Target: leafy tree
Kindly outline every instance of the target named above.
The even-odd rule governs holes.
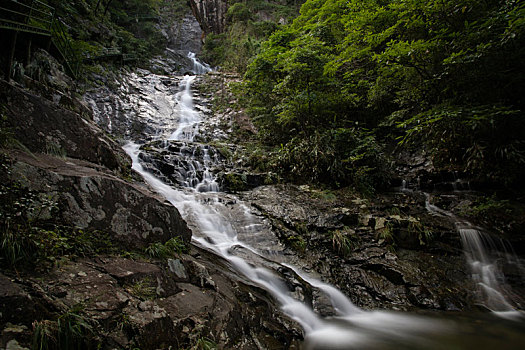
[[[525,154],[524,93],[525,5],[516,0],[430,0],[359,1],[355,0],[309,0],[302,6],[299,17],[290,25],[276,32],[262,45],[259,53],[251,62],[246,72],[247,108],[263,132],[262,141],[270,145],[283,144],[283,149],[326,147],[331,139],[314,135],[327,135],[336,130],[370,129],[375,136],[401,137],[402,146],[423,145],[433,154],[436,167],[469,171],[473,176],[505,180],[509,185],[523,175],[523,158]],[[342,166],[347,173],[342,178],[352,182],[357,170]],[[363,143],[354,143],[347,132],[339,137],[358,149]],[[303,167],[303,173],[323,173],[314,167]],[[343,154],[352,154],[348,148]]]

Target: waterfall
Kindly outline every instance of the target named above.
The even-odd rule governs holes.
[[[188,57],[193,63],[193,73],[198,74],[204,74],[208,72],[213,71],[212,70],[209,65],[199,62],[197,58],[196,59],[196,54],[192,52],[188,52],[187,58]]]
[[[442,209],[430,203],[430,195],[425,193],[426,198],[425,205],[427,210],[432,214],[453,219],[460,235],[463,248],[467,261],[471,270],[472,277],[478,288],[478,298],[482,304],[497,315],[504,317],[521,317],[522,313],[516,310],[506,296],[513,293],[504,289],[505,277],[498,263],[499,259],[515,260],[510,253],[501,253],[497,247],[503,244],[498,244],[490,235],[475,227],[471,223],[459,219],[452,213]]]
[[[491,310],[503,316],[511,316],[515,310],[505,295],[507,294],[504,288],[505,278],[498,264],[498,258],[505,258],[495,249],[498,244],[487,234],[465,222],[459,222],[457,225],[465,252],[472,273],[472,277],[478,288],[478,293],[485,306]]]
[[[314,270],[303,271],[297,267],[300,257],[288,253],[278,239],[269,222],[252,213],[251,206],[233,195],[221,193],[213,171],[222,158],[211,145],[199,142],[205,136],[221,137],[216,131],[210,131],[212,117],[205,116],[203,106],[195,106],[191,85],[198,77],[191,75],[180,77],[163,76],[139,69],[125,77],[117,93],[107,90],[86,96],[103,128],[129,140],[124,149],[131,156],[133,169],[141,175],[149,186],[176,206],[193,231],[192,243],[210,251],[226,261],[245,279],[269,292],[283,312],[303,328],[305,337],[304,349],[432,349],[455,348],[459,349],[478,348],[481,340],[485,350],[500,346],[501,340],[485,336],[493,331],[494,327],[507,319],[490,317],[485,323],[475,318],[477,332],[472,332],[471,323],[454,320],[398,312],[370,311],[360,309],[335,287],[322,281]],[[438,208],[427,201],[427,210],[451,217],[452,214]],[[523,332],[518,331],[509,344],[521,344]],[[209,71],[208,67],[195,60],[194,71]],[[508,329],[508,323],[499,328],[505,333]],[[324,316],[331,305],[330,316]],[[314,295],[314,301],[310,300],[310,294]]]
[[[190,75],[186,75],[181,82],[182,91],[177,94],[176,96],[178,115],[178,127],[169,138],[169,140],[176,140],[193,141],[196,131],[197,124],[200,123],[201,119],[197,111],[195,111],[193,104],[193,100],[190,88],[195,76]]]
[[[194,109],[191,92],[191,83],[195,80],[195,76],[186,76],[181,82],[181,91],[177,97],[179,114],[177,127],[169,137],[163,141],[169,147],[170,143],[177,143],[179,157],[185,157],[184,163],[191,164],[192,171],[187,171],[185,180],[180,183],[182,188],[173,187],[165,183],[144,168],[139,157],[141,152],[139,144],[130,140],[124,148],[132,159],[132,166],[156,192],[160,193],[179,210],[194,232],[193,241],[231,263],[239,273],[271,293],[285,314],[300,324],[306,335],[306,348],[310,349],[387,348],[439,348],[437,340],[431,338],[435,332],[450,332],[448,324],[436,319],[382,311],[365,311],[357,307],[342,293],[334,287],[315,278],[286,262],[280,262],[278,258],[272,260],[274,255],[266,254],[269,245],[275,247],[279,245],[278,240],[262,230],[263,224],[252,214],[247,206],[234,197],[229,200],[237,205],[227,204],[221,199],[218,186],[210,170],[214,161],[210,155],[208,146],[193,142],[202,120],[201,114]],[[285,279],[281,274],[281,270],[291,271],[311,286],[328,296],[336,315],[331,318],[324,318],[315,312],[311,306],[297,297],[297,290],[291,290]],[[250,237],[254,245],[247,243]],[[274,253],[280,248],[271,248]],[[195,176],[198,172],[202,173],[201,177]],[[258,235],[268,235],[261,239]]]

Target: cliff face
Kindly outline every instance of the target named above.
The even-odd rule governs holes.
[[[195,17],[200,24],[204,35],[211,33],[218,34],[224,32],[226,21],[226,13],[228,9],[228,5],[226,0],[190,0],[189,2],[193,13]]]

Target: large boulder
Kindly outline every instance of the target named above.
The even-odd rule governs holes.
[[[71,159],[62,159],[46,155],[28,155],[24,153],[17,153],[11,172],[12,181],[18,180],[22,185],[33,191],[44,194],[55,202],[59,209],[58,217],[52,218],[57,222],[82,229],[103,231],[111,234],[113,240],[128,248],[142,248],[153,242],[164,242],[177,235],[187,242],[191,237],[191,232],[175,207],[157,197],[145,188],[125,181],[115,176],[95,170],[92,164]]]

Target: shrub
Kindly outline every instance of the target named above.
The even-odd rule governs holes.
[[[173,237],[163,244],[159,242],[155,242],[150,244],[149,246],[145,248],[145,253],[152,258],[156,258],[163,259],[172,257],[176,254],[181,254],[187,252],[189,249],[188,245],[179,237]]]

